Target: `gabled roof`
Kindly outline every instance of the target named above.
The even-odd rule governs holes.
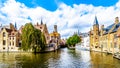
[[[7,32],[11,33],[13,31],[11,29],[5,28]]]
[[[105,33],[103,34],[109,34],[107,33],[111,30],[110,29],[115,25],[113,24],[109,25],[108,27],[104,28]]]
[[[112,24],[109,26],[103,29],[106,32],[104,34],[108,34],[110,32],[110,33],[116,32],[120,26],[120,23],[117,24],[115,24],[116,23]],[[113,30],[110,32],[111,29]],[[113,29],[112,28],[113,28]]]
[[[112,32],[116,32],[120,26],[120,23],[116,24],[114,30],[113,28]]]

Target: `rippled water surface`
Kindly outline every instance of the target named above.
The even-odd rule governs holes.
[[[0,68],[120,68],[120,60],[113,58],[112,55],[108,55],[104,53],[95,52],[91,52],[77,49],[75,51],[69,50],[66,48],[62,49],[61,49],[55,52],[45,53],[40,54],[26,53],[0,53]]]

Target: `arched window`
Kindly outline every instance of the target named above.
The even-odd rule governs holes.
[[[3,33],[3,37],[7,36],[6,35],[4,31]]]

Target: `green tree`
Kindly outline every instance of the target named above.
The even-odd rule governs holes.
[[[81,38],[76,34],[74,35],[73,36],[68,38],[67,41],[67,45],[70,46],[74,46],[78,43],[81,42]]]
[[[42,45],[41,42],[42,42],[41,37],[41,31],[37,29],[35,29],[33,34],[32,35],[32,48],[34,51],[35,52],[39,52],[41,49],[40,45],[41,46]]]
[[[26,23],[22,31],[22,37],[21,35],[22,39],[22,44],[21,49],[23,49],[25,51],[32,49],[34,52],[39,52],[41,50],[45,49],[46,42],[44,34],[39,30],[34,28],[34,27],[31,23],[27,23],[27,25]]]
[[[45,49],[46,41],[44,33],[41,33],[41,50],[44,50]]]
[[[23,49],[25,51],[29,50],[30,48],[31,50],[31,46],[33,39],[34,34],[33,36],[34,32],[34,28],[32,24],[30,23],[26,23],[28,24],[25,24],[24,28],[23,28],[21,37],[22,39],[22,44],[21,49]]]

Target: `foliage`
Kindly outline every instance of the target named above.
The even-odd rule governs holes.
[[[75,46],[75,44],[80,43],[78,42],[82,42],[81,41],[80,37],[76,34],[74,35],[73,36],[68,38],[67,41],[67,45],[71,46]]]
[[[31,49],[31,45],[32,43],[33,37],[32,37],[34,32],[34,28],[32,24],[30,23],[26,23],[28,24],[25,24],[24,28],[23,28],[21,37],[22,39],[22,44],[21,49],[26,50],[24,51]]]
[[[39,30],[34,28],[34,27],[31,23],[27,23],[27,25],[26,23],[22,31],[22,37],[21,35],[22,39],[22,44],[21,49],[23,49],[25,51],[32,49],[34,52],[38,51],[36,52],[40,51],[40,50],[45,48],[46,41],[45,38],[44,34]]]
[[[41,44],[41,49],[44,50],[46,44],[46,40],[44,34],[45,33],[41,33],[41,42],[42,46]]]

